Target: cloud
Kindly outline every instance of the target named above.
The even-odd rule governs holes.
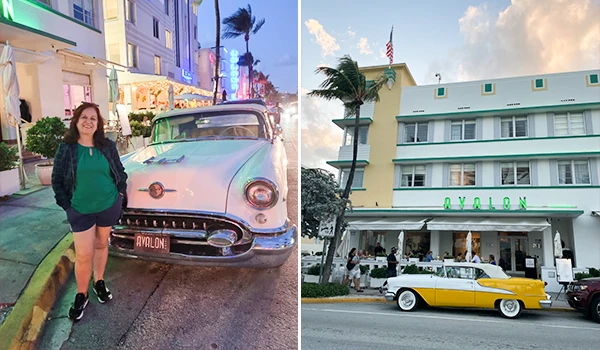
[[[298,60],[297,56],[286,53],[276,62],[276,66],[297,66],[298,64]]]
[[[335,52],[340,50],[340,47],[337,43],[335,38],[326,32],[321,24],[317,20],[313,19],[308,19],[305,24],[311,34],[315,36],[317,42],[321,47],[321,53],[323,57],[330,55],[333,56]]]
[[[343,132],[339,127],[332,123],[331,119],[338,119],[343,117],[343,106],[338,102],[328,101],[306,96],[307,90],[303,88],[301,98],[301,130],[302,134],[301,151],[302,156],[301,165],[308,167],[316,167],[324,169],[336,174],[337,170],[325,163],[329,160],[337,160],[338,152],[339,148],[342,144]]]
[[[367,55],[369,55],[373,53],[369,44],[367,38],[361,38],[357,46],[360,50],[360,54]]]
[[[356,34],[356,32],[351,30],[351,27],[348,27],[348,29],[347,33],[350,38],[354,38]]]
[[[597,1],[589,0],[572,1],[568,0],[512,0],[511,4],[501,13],[491,13],[485,5],[468,7],[463,16],[458,20],[460,31],[464,39],[463,46],[450,52],[445,60],[432,62],[425,77],[426,83],[437,83],[434,73],[441,72],[445,82],[474,80],[591,69],[597,68],[600,61],[600,23],[597,18],[600,11],[600,6]]]

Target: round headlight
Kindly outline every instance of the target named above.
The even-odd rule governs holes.
[[[267,209],[271,208],[276,204],[278,195],[274,185],[269,181],[260,179],[252,181],[246,185],[245,190],[245,198],[249,204],[257,209]]]

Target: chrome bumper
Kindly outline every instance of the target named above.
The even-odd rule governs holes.
[[[190,265],[212,267],[266,268],[271,268],[281,266],[288,258],[297,243],[297,226],[289,224],[282,233],[264,234],[253,233],[253,240],[251,248],[242,254],[229,256],[194,256],[178,253],[161,254],[140,252],[132,249],[125,249],[113,246],[109,246],[109,252],[114,256],[139,259],[172,264]]]
[[[395,293],[391,292],[387,291],[389,292],[386,292],[385,297],[386,301],[390,302],[394,301],[395,295]]]
[[[540,300],[539,302],[541,307],[544,308],[550,308],[552,304],[551,296],[547,294],[546,295],[546,300]]]

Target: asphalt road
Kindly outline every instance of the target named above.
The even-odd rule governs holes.
[[[584,318],[580,313],[564,311],[524,311],[519,319],[512,320],[502,318],[495,310],[421,309],[409,313],[401,312],[394,303],[372,303],[364,304],[350,303],[348,304],[303,304],[301,310],[301,342],[302,350],[393,349],[437,350],[514,349],[536,349],[551,350],[578,349],[585,350],[600,349],[600,325]]]
[[[245,269],[203,268],[155,263],[110,257],[105,279],[114,296],[113,300],[104,305],[98,303],[97,299],[91,298],[82,320],[74,325],[67,317],[69,308],[76,293],[75,279],[71,277],[50,314],[39,349],[275,349],[296,349],[298,345],[298,257],[297,248],[283,266],[273,269]],[[297,117],[282,116],[288,164],[289,197],[288,208],[290,219],[293,223],[298,223],[298,176]]]

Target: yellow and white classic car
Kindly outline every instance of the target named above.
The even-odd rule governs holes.
[[[491,264],[473,263],[445,263],[436,274],[405,274],[388,279],[388,289],[385,295],[387,301],[396,301],[399,308],[403,311],[414,311],[420,303],[438,307],[479,308],[498,309],[502,316],[509,318],[517,318],[523,309],[534,309],[549,308],[552,303],[550,296],[545,293],[545,283],[540,280],[513,277],[507,276],[500,267]]]
[[[297,242],[297,228],[288,220],[287,203],[288,198],[287,159],[280,128],[269,121],[265,104],[250,100],[199,108],[174,110],[155,116],[152,126],[151,144],[140,150],[121,158],[128,177],[127,206],[119,223],[113,227],[110,238],[110,250],[113,255],[163,262],[193,265],[265,268],[280,266],[287,260]]]

